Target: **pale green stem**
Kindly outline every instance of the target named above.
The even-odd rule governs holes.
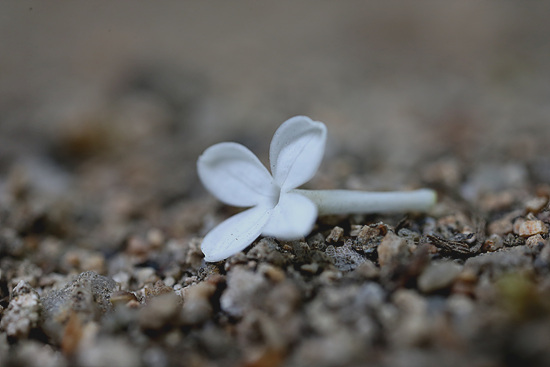
[[[436,192],[430,189],[422,189],[411,191],[385,192],[370,192],[346,190],[310,190],[294,189],[289,192],[297,193],[307,197],[317,205],[320,215],[333,214],[346,214],[355,213],[359,214],[416,211],[423,212],[428,210],[437,202],[437,196]]]

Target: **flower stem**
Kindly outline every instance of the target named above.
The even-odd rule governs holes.
[[[427,211],[437,202],[437,196],[436,192],[430,189],[422,189],[411,191],[387,192],[370,192],[346,190],[306,190],[296,189],[291,191],[305,196],[311,200],[317,205],[320,215],[332,214],[369,213],[383,213],[405,211]]]

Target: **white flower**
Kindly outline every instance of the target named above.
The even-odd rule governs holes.
[[[276,132],[270,145],[270,155],[271,175],[250,150],[240,144],[228,142],[217,144],[207,149],[199,158],[197,164],[199,177],[206,188],[221,201],[230,205],[242,207],[252,207],[224,221],[209,232],[205,237],[201,246],[206,261],[213,262],[222,260],[246,248],[260,235],[270,236],[286,240],[301,238],[310,232],[317,218],[317,205],[309,198],[294,190],[308,181],[314,176],[321,162],[324,152],[326,140],[326,128],[323,123],[314,121],[304,116],[296,116],[283,123]]]
[[[368,192],[344,190],[302,190],[296,188],[312,179],[322,160],[326,141],[326,128],[323,123],[314,121],[304,116],[296,116],[283,123],[276,132],[270,145],[270,155],[271,175],[253,153],[245,147],[236,143],[221,143],[208,148],[199,158],[197,163],[199,176],[204,185],[213,195],[226,204],[243,207],[252,207],[224,221],[208,233],[203,240],[201,247],[207,261],[212,262],[222,260],[240,251],[252,243],[259,235],[270,236],[285,240],[297,239],[307,235],[311,231],[318,214],[374,213],[404,211],[427,211],[436,201],[437,195],[433,190],[425,189],[403,192]]]

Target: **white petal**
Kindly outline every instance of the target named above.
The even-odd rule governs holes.
[[[321,122],[316,122],[305,116],[296,116],[284,122],[275,133],[271,143],[270,152],[270,156],[271,170],[276,183],[285,191],[295,188],[309,181],[315,174],[321,162],[324,152],[326,140],[326,126]]]
[[[205,261],[214,262],[225,259],[239,252],[251,244],[260,234],[271,213],[271,209],[266,207],[258,206],[242,212],[231,217],[221,223],[213,229],[205,236],[201,245],[201,249],[205,256]]]
[[[272,201],[278,196],[278,188],[273,184],[273,180],[267,169],[263,166],[257,157],[249,150],[240,144],[227,142],[214,145],[208,148],[199,158],[197,162],[198,174],[204,186],[221,201],[229,205],[245,207]]]
[[[310,233],[315,223],[317,216],[317,208],[311,200],[301,195],[293,193],[282,193],[278,204],[274,209],[267,223],[261,232],[264,235],[286,240],[291,240],[303,237]]]

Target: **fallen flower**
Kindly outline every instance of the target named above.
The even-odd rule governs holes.
[[[205,187],[222,202],[234,206],[253,207],[226,220],[209,232],[203,240],[201,248],[207,261],[217,261],[222,260],[240,251],[249,245],[261,234],[282,239],[295,239],[308,234],[314,225],[317,215],[317,207],[309,198],[290,191],[307,182],[313,177],[321,162],[326,140],[326,125],[303,116],[296,116],[283,123],[276,132],[271,143],[270,156],[272,176],[253,153],[245,147],[236,143],[220,143],[209,148],[198,158],[198,174]]]
[[[275,133],[270,146],[270,155],[271,175],[252,152],[240,144],[228,142],[216,144],[206,150],[199,158],[197,163],[198,173],[203,184],[213,195],[226,204],[242,207],[253,207],[227,219],[209,232],[203,240],[201,247],[207,262],[220,261],[246,248],[260,235],[275,237],[279,239],[290,240],[301,238],[311,232],[318,214],[368,213],[412,210],[417,211],[426,210],[436,202],[435,192],[427,189],[405,192],[389,192],[377,193],[342,190],[322,190],[316,191],[295,189],[312,179],[317,170],[323,157],[326,140],[326,128],[323,123],[314,121],[304,116],[296,116],[284,122]]]

